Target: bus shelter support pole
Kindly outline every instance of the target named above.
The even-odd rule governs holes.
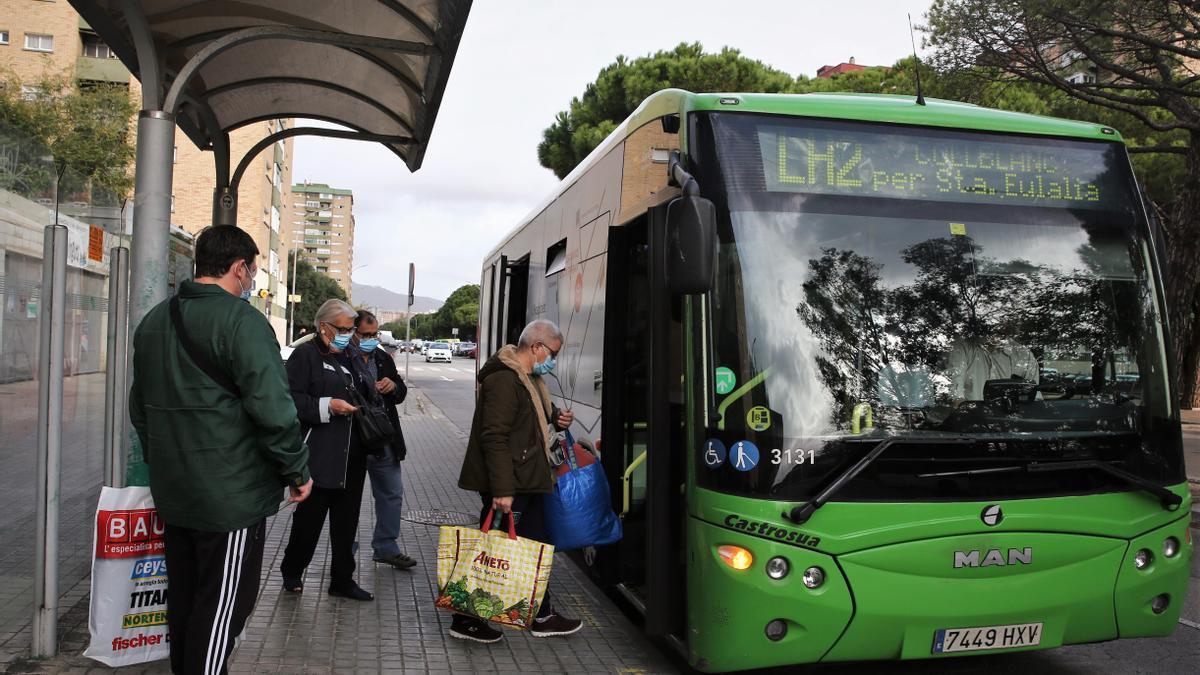
[[[154,306],[166,299],[167,291],[170,225],[170,211],[173,170],[172,160],[175,136],[175,120],[173,115],[157,110],[142,110],[138,122],[133,233],[130,279],[129,327],[131,333]],[[127,468],[127,484],[146,485],[145,468],[140,451],[131,453]]]
[[[128,295],[129,249],[118,246],[110,249],[110,266],[107,341],[107,362],[105,388],[104,447],[104,484],[113,487],[124,487],[124,443],[125,435],[128,351]]]
[[[42,279],[39,298],[38,413],[37,439],[38,443],[37,468],[34,573],[35,603],[32,627],[32,655],[36,658],[57,656],[58,584],[58,541],[61,477],[60,463],[63,392],[65,303],[68,233],[66,226],[50,225],[45,228]]]

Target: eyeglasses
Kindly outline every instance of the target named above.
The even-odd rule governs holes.
[[[332,328],[339,334],[348,334],[354,332],[355,328],[353,325],[349,326],[338,326],[334,324],[326,322],[326,325],[328,325]]]
[[[551,358],[556,359],[559,352],[559,350],[551,350],[547,344],[543,342],[539,343],[540,344],[551,353]]]

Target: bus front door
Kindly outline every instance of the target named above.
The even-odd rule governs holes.
[[[653,252],[665,238],[665,207],[631,224],[610,229],[605,336],[603,418],[604,458],[617,511],[621,516],[625,535],[599,568],[603,578],[614,585],[644,616],[646,632],[652,635],[682,635],[686,611],[683,605],[685,576],[679,573],[683,565],[682,489],[682,462],[672,460],[681,439],[681,365],[680,329],[672,299],[666,294],[662,268]]]

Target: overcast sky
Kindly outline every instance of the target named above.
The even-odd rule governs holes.
[[[766,0],[666,2],[659,0],[626,1],[475,0],[421,170],[411,174],[395,154],[373,144],[300,137],[295,141],[294,182],[307,180],[353,190],[356,216],[353,281],[405,291],[408,262],[417,264],[417,294],[443,299],[460,285],[479,282],[482,257],[555,187],[557,179],[537,162],[536,150],[543,129],[617,56],[638,57],[685,42],[700,41],[710,53],[727,46],[790,74],[814,76],[818,67],[854,59],[861,65],[890,65],[911,52],[906,13],[920,24],[930,0]]]

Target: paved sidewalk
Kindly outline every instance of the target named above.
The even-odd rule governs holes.
[[[552,585],[557,609],[586,623],[582,632],[567,638],[535,639],[525,632],[508,630],[501,644],[482,645],[450,639],[447,635],[451,614],[434,608],[437,527],[426,523],[439,520],[475,521],[478,516],[477,496],[454,487],[467,438],[418,390],[413,389],[408,414],[402,421],[410,451],[403,465],[406,495],[401,547],[422,564],[405,573],[371,563],[370,538],[375,516],[369,489],[365,491],[359,534],[358,582],[377,596],[371,604],[331,598],[324,592],[327,585],[328,549],[325,535],[306,577],[306,589],[300,597],[282,593],[277,570],[290,524],[291,507],[269,520],[262,587],[255,613],[231,662],[230,673],[462,673],[466,672],[557,673],[666,673],[678,670],[637,629],[606,596],[585,580],[583,573],[566,556],[556,559]],[[41,662],[22,657],[10,662],[8,672],[37,673],[169,673],[165,663],[112,670],[79,656],[87,642],[88,599],[85,581],[82,595],[77,595],[60,622],[61,657]]]

